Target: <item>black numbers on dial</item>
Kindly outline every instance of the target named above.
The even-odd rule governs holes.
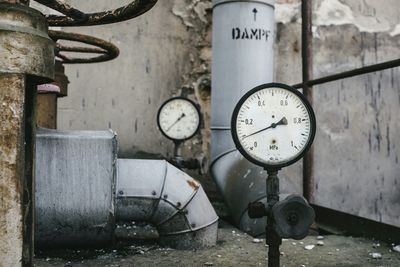
[[[253,119],[245,119],[245,124],[248,125],[253,125]]]
[[[288,100],[280,100],[280,105],[283,106],[287,106],[288,104]]]
[[[294,118],[293,119],[293,123],[296,124],[301,124],[302,120],[301,118],[296,117]]]

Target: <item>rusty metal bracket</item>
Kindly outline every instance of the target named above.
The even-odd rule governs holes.
[[[94,63],[102,62],[111,60],[116,58],[119,54],[119,49],[115,45],[111,43],[98,38],[86,35],[81,34],[64,32],[60,31],[54,31],[50,30],[49,35],[56,43],[56,56],[62,64]],[[69,57],[61,52],[74,52],[78,53],[99,54],[99,55],[91,57],[83,58],[85,57]],[[96,47],[78,46],[69,46],[61,44],[60,40],[72,41],[87,44]]]
[[[51,26],[86,26],[110,24],[128,20],[144,14],[156,4],[158,0],[135,0],[124,6],[116,9],[100,12],[86,14],[68,5],[57,0],[34,0],[37,2],[48,7],[60,12],[66,16],[50,15],[46,15],[50,27]]]

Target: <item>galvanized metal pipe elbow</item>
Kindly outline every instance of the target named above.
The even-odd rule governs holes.
[[[59,131],[39,128],[37,136],[36,195],[36,231],[35,236],[36,244],[43,247],[66,246],[70,247],[95,246],[110,243],[124,231],[116,231],[116,226],[128,222],[143,222],[154,225],[158,229],[160,244],[179,249],[189,249],[215,245],[217,238],[218,218],[201,185],[188,175],[163,160],[143,160],[117,159],[117,145],[115,133],[107,131]],[[129,238],[130,231],[126,231],[127,235],[122,237]]]
[[[163,160],[142,160],[120,159],[117,162],[118,169],[116,193],[116,220],[126,222],[149,222],[157,228],[159,235],[161,244],[180,249],[186,249],[203,247],[215,245],[217,238],[218,218],[201,185],[195,180],[188,175],[167,162]]]

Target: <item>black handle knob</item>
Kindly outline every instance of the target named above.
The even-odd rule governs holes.
[[[268,213],[265,204],[261,202],[253,202],[248,204],[248,213],[249,217],[253,219],[257,218],[261,218],[267,216]]]

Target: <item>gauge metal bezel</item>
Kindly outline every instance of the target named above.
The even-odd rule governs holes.
[[[202,119],[201,113],[199,108],[197,104],[193,101],[185,97],[177,96],[178,97],[173,97],[165,101],[160,107],[157,113],[157,124],[159,129],[164,136],[169,139],[173,141],[180,142],[193,138],[198,132],[199,131]],[[199,121],[196,129],[192,135],[188,137],[181,139],[174,138],[165,133],[160,124],[160,118],[161,112],[164,106],[170,102],[174,101],[177,100],[182,100],[186,101],[192,105],[195,109],[199,117]]]
[[[236,147],[245,158],[251,162],[257,165],[262,167],[267,170],[278,170],[284,167],[291,165],[301,159],[304,155],[309,149],[313,142],[316,132],[316,121],[314,111],[311,105],[304,95],[300,92],[294,88],[288,85],[280,83],[268,83],[256,87],[252,89],[243,95],[235,107],[231,119],[231,129],[232,137]],[[287,90],[299,97],[305,106],[309,115],[310,119],[310,136],[303,150],[297,156],[290,160],[285,162],[281,162],[277,164],[270,164],[260,161],[249,154],[247,152],[243,147],[240,142],[237,133],[237,120],[238,114],[244,102],[250,97],[257,92],[269,88],[278,88],[282,89]]]

